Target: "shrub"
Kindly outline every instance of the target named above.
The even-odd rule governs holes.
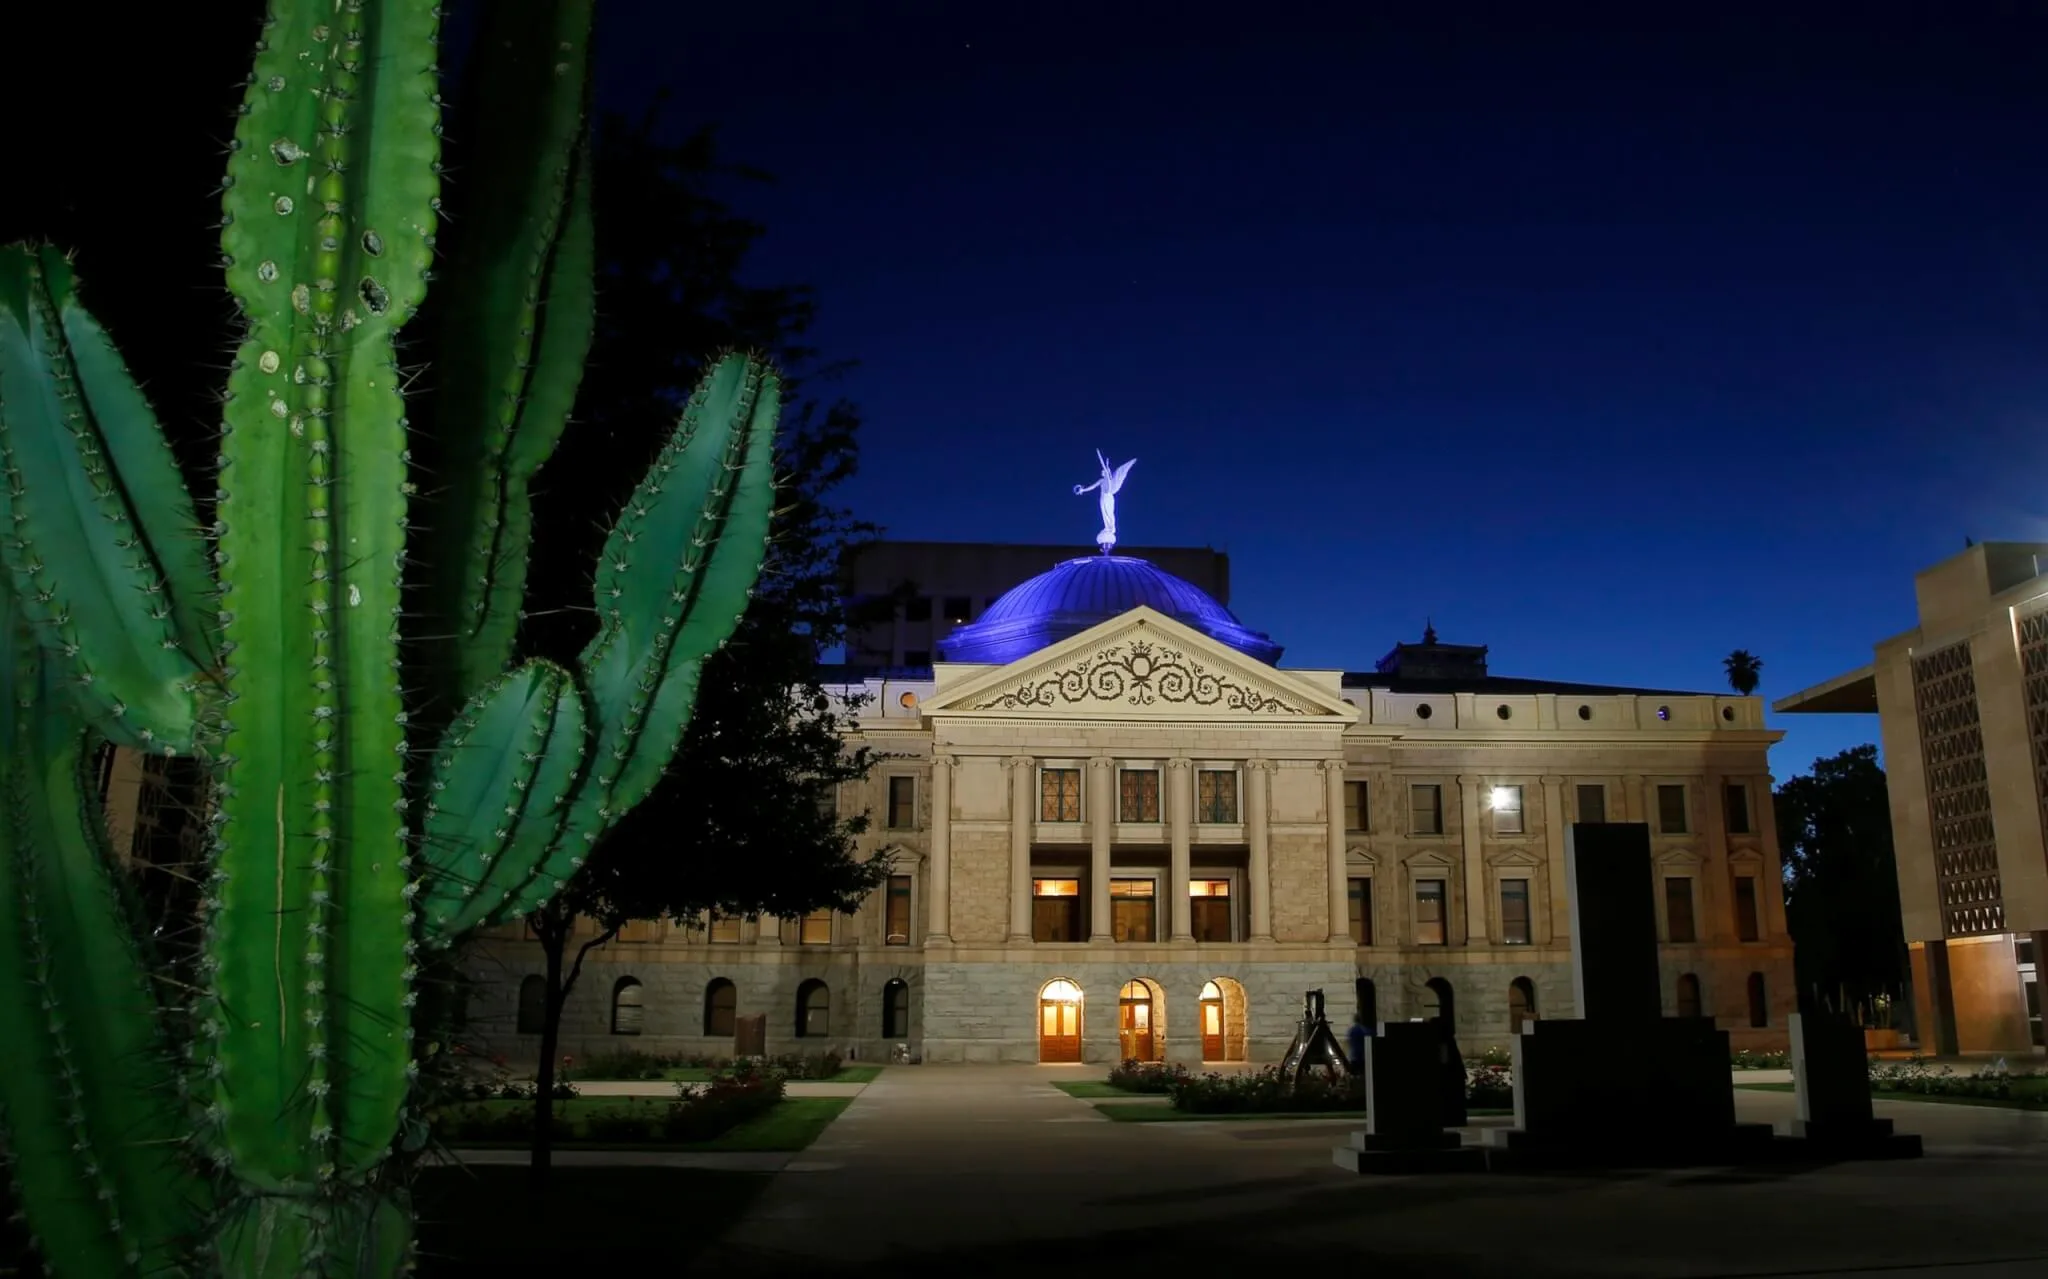
[[[1789,1069],[1790,1065],[1790,1054],[1786,1052],[1759,1052],[1748,1050],[1737,1050],[1732,1054],[1731,1061],[1732,1067],[1737,1070]]]
[[[434,1115],[433,1131],[441,1141],[451,1144],[467,1141],[492,1141],[527,1142],[533,1138],[534,1111],[527,1106],[501,1110],[479,1106],[460,1105],[445,1108]],[[556,1142],[568,1140],[572,1135],[571,1123],[558,1111],[552,1118],[551,1131]]]
[[[1189,1072],[1185,1066],[1125,1060],[1111,1070],[1106,1081],[1110,1086],[1130,1092],[1144,1094],[1168,1094],[1176,1082],[1188,1078]]]
[[[776,1071],[758,1071],[749,1063],[742,1063],[715,1077],[707,1084],[691,1088],[678,1084],[678,1099],[670,1104],[659,1125],[664,1140],[682,1142],[707,1140],[720,1136],[740,1123],[766,1113],[784,1098],[785,1075]]]
[[[657,1080],[662,1078],[667,1070],[685,1064],[678,1054],[657,1054],[628,1049],[594,1054],[572,1072],[563,1072],[585,1080]]]
[[[1505,1047],[1489,1046],[1476,1058],[1467,1058],[1467,1066],[1500,1067],[1505,1068],[1511,1066],[1512,1062],[1511,1050]]]
[[[1362,1102],[1348,1078],[1333,1080],[1319,1073],[1302,1078],[1292,1090],[1285,1089],[1279,1067],[1269,1066],[1255,1072],[1231,1075],[1212,1072],[1200,1075],[1184,1072],[1168,1083],[1165,1090],[1174,1108],[1192,1113],[1293,1113],[1362,1108]]]
[[[788,1079],[801,1080],[827,1080],[840,1070],[843,1061],[839,1053],[829,1051],[810,1054],[782,1054],[767,1060],[768,1068]]]
[[[1487,1064],[1476,1067],[1468,1067],[1466,1083],[1467,1106],[1474,1109],[1505,1109],[1513,1107],[1513,1078],[1511,1069],[1506,1064]]]
[[[514,1080],[501,1073],[492,1079],[472,1081],[464,1087],[461,1095],[472,1100],[535,1100],[538,1095],[538,1083],[530,1080]],[[579,1096],[580,1092],[574,1084],[564,1079],[557,1079],[551,1094],[558,1100],[568,1100]]]
[[[1896,1092],[1995,1099],[2012,1099],[2018,1093],[2025,1096],[2048,1095],[2048,1073],[2028,1071],[2014,1074],[2002,1059],[1970,1075],[1959,1075],[1950,1067],[1933,1068],[1922,1056],[1916,1054],[1903,1063],[1869,1062],[1869,1077],[1873,1092]]]

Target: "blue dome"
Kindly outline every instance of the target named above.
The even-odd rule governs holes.
[[[1017,586],[996,600],[978,620],[958,627],[938,645],[940,658],[948,662],[1005,664],[1080,633],[1142,605],[1148,607],[1266,664],[1276,664],[1283,650],[1266,635],[1247,629],[1229,610],[1195,585],[1165,572],[1144,560],[1125,556],[1099,555],[1071,559]]]

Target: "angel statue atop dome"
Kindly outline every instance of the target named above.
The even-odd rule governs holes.
[[[1095,539],[1103,554],[1109,554],[1116,542],[1116,498],[1130,469],[1135,463],[1135,458],[1113,467],[1101,452],[1096,450],[1101,471],[1098,481],[1085,486],[1075,485],[1072,492],[1078,496],[1093,490],[1099,490],[1099,504],[1103,526]]]

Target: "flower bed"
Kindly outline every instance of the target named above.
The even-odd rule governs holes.
[[[1112,1087],[1126,1092],[1144,1094],[1169,1094],[1176,1082],[1187,1079],[1190,1073],[1185,1066],[1131,1061],[1124,1061],[1109,1072],[1106,1082]]]
[[[1737,1050],[1731,1056],[1731,1067],[1736,1070],[1772,1070],[1789,1069],[1791,1064],[1789,1052],[1759,1052],[1747,1050]]]
[[[2017,1100],[2048,1104],[2048,1073],[2036,1071],[2013,1072],[2001,1061],[1968,1075],[1957,1074],[1951,1067],[1933,1067],[1918,1055],[1904,1062],[1892,1063],[1872,1060],[1869,1066],[1869,1077],[1873,1093],[1896,1093],[2004,1100]]]
[[[1255,1072],[1229,1075],[1214,1073],[1195,1075],[1182,1070],[1163,1087],[1175,1109],[1194,1113],[1213,1114],[1337,1111],[1356,1112],[1366,1108],[1360,1080],[1350,1077],[1333,1080],[1316,1073],[1301,1080],[1292,1091],[1283,1088],[1279,1067],[1270,1066]],[[1478,1111],[1512,1109],[1512,1071],[1504,1065],[1467,1065],[1467,1109]]]
[[[566,1065],[562,1072],[563,1077],[592,1081],[664,1080],[675,1071],[727,1071],[752,1061],[702,1054],[661,1054],[627,1050],[601,1054],[588,1058],[580,1065]],[[824,1080],[838,1073],[844,1063],[838,1053],[826,1052],[806,1054],[782,1054],[758,1063],[768,1070],[794,1080]]]
[[[778,1072],[743,1067],[718,1074],[706,1084],[678,1086],[676,1099],[665,1104],[629,1100],[603,1106],[581,1105],[574,1116],[556,1111],[551,1130],[556,1141],[580,1140],[603,1144],[684,1143],[711,1140],[749,1119],[765,1114],[785,1098],[785,1077]],[[529,1106],[506,1107],[487,1104],[459,1104],[439,1109],[433,1120],[434,1133],[443,1143],[530,1141],[534,1134],[534,1110]],[[532,1098],[530,1087],[523,1100]]]

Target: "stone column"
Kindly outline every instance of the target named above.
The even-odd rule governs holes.
[[[1754,815],[1764,860],[1758,890],[1761,936],[1767,940],[1782,940],[1788,935],[1784,906],[1781,854],[1778,828],[1775,815],[1774,777],[1765,773],[1750,780],[1754,791]]]
[[[1461,839],[1463,851],[1463,892],[1466,920],[1466,944],[1482,944],[1488,940],[1481,818],[1481,778],[1474,775],[1459,776],[1461,808]]]
[[[1115,815],[1114,760],[1098,758],[1088,761],[1086,799],[1091,827],[1090,912],[1089,935],[1090,942],[1107,942],[1111,940],[1110,913],[1110,889],[1111,855]]]
[[[1570,932],[1569,897],[1565,854],[1569,822],[1563,794],[1565,779],[1557,775],[1543,775],[1541,779],[1545,820],[1549,935],[1541,940],[1553,943],[1568,938]]]
[[[1323,760],[1326,790],[1327,866],[1329,911],[1330,915],[1328,941],[1351,945],[1348,924],[1348,886],[1346,872],[1346,836],[1343,811],[1345,768],[1343,758]]]
[[[1738,935],[1734,918],[1734,892],[1724,808],[1723,788],[1726,778],[1709,772],[1701,778],[1700,786],[1706,792],[1701,813],[1700,850],[1702,868],[1696,912],[1695,931],[1700,942],[1729,943]],[[1653,867],[1657,892],[1662,893],[1661,868]],[[1768,916],[1766,908],[1759,902],[1760,933]]]
[[[1650,823],[1652,827],[1652,837],[1656,835],[1655,825],[1646,808],[1643,776],[1629,775],[1622,778],[1622,799],[1624,806],[1623,821],[1635,823]]]
[[[929,836],[929,902],[926,940],[928,944],[950,944],[952,940],[950,929],[950,775],[952,757],[940,754],[933,757],[931,778],[931,826]]]
[[[1272,941],[1269,797],[1269,778],[1275,766],[1270,760],[1247,760],[1244,772],[1246,788],[1245,819],[1248,850],[1247,896],[1249,940],[1256,942]]]
[[[1032,803],[1035,762],[1034,757],[1013,757],[1008,761],[1011,772],[1011,822],[1009,852],[1009,933],[1011,942],[1028,942],[1032,939],[1031,860],[1030,855],[1036,812]]]
[[[1190,885],[1191,875],[1192,764],[1187,758],[1173,758],[1167,762],[1167,817],[1171,850],[1168,896],[1170,939],[1177,942],[1192,941]]]

